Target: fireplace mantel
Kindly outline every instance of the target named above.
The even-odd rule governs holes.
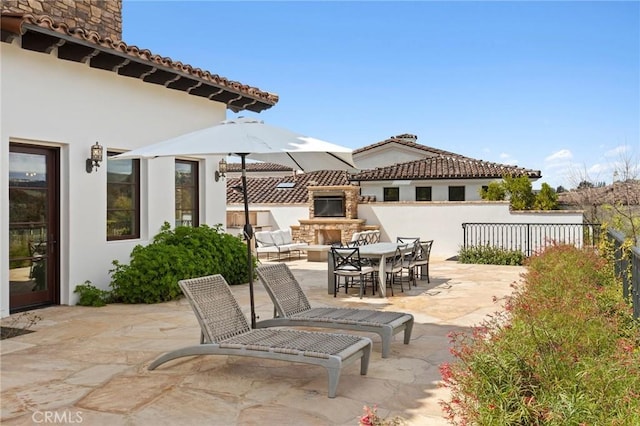
[[[295,239],[308,242],[310,244],[324,244],[338,242],[345,244],[350,241],[354,233],[370,229],[378,229],[378,226],[365,226],[366,219],[357,219],[358,196],[360,188],[352,185],[346,185],[344,186],[309,186],[309,219],[299,219],[299,225],[290,227]],[[313,200],[314,196],[335,195],[344,195],[345,201],[345,217],[315,217],[314,206]]]

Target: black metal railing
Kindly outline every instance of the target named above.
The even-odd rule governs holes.
[[[613,242],[614,250],[614,267],[616,275],[621,279],[623,288],[623,296],[633,307],[633,314],[634,318],[640,318],[640,249],[637,247],[631,247],[629,251],[623,250],[625,239],[624,235],[614,230],[608,229],[607,234],[608,238]]]
[[[463,223],[463,247],[489,246],[507,250],[520,251],[527,257],[543,250],[548,246],[555,244],[571,244],[578,247],[595,246],[598,241],[601,225],[593,223],[578,223],[574,224],[564,223]]]

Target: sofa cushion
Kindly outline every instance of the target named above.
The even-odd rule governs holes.
[[[267,247],[276,245],[276,243],[273,238],[272,233],[273,232],[267,231],[259,231],[254,234],[258,247]]]
[[[289,230],[278,230],[272,232],[272,237],[275,244],[279,246],[286,245],[292,243],[292,239],[291,234]]]

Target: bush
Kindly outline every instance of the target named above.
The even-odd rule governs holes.
[[[451,400],[441,402],[453,424],[509,425],[640,425],[640,324],[632,316],[632,309],[622,300],[620,284],[614,277],[612,265],[596,253],[569,246],[553,246],[531,259],[523,282],[506,301],[505,312],[497,314],[473,330],[472,334],[451,334],[454,362],[441,365],[441,371],[445,386],[451,390]]]
[[[534,208],[540,210],[554,210],[558,208],[558,196],[555,190],[548,185],[547,183],[543,183],[539,192],[535,197],[534,204]]]
[[[496,201],[501,201],[505,200],[507,193],[504,183],[500,181],[491,181],[485,190],[485,188],[480,188],[480,195],[483,200]]]
[[[504,185],[506,190],[509,195],[510,205],[513,210],[530,210],[534,204],[535,196],[533,193],[531,182],[526,175],[515,176],[506,175],[503,177],[504,181]]]
[[[80,294],[79,295],[78,305],[100,307],[105,305],[110,302],[111,298],[111,294],[109,291],[103,290],[93,286],[91,282],[87,280],[82,284],[76,286],[74,293]]]
[[[505,265],[522,265],[526,256],[520,251],[516,250],[509,250],[487,245],[485,246],[480,246],[461,248],[458,254],[458,262],[469,264],[482,264]]]
[[[148,246],[137,245],[132,251],[130,265],[120,264],[116,259],[112,262],[115,268],[111,270],[112,278],[111,286],[116,299],[125,303],[156,303],[175,299],[182,295],[177,281],[185,279],[215,274],[222,274],[230,285],[248,282],[247,259],[247,247],[239,238],[222,232],[220,226],[213,228],[203,225],[196,227],[179,226],[172,231],[166,223]]]

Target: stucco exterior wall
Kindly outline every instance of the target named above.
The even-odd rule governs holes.
[[[358,218],[365,219],[364,226],[378,226],[381,231],[381,241],[395,241],[397,236],[418,237],[426,240],[433,239],[434,243],[431,256],[435,259],[447,259],[458,254],[459,249],[463,242],[463,223],[481,222],[502,223],[582,223],[582,211],[542,211],[514,212],[510,211],[508,202],[460,202],[424,203],[402,202],[400,203],[371,203],[358,205]],[[250,211],[264,211],[262,226],[270,230],[285,229],[299,225],[299,219],[308,219],[309,213],[307,205],[268,205],[250,204]],[[227,207],[229,210],[242,211],[242,206],[235,205]],[[237,231],[229,231],[235,235]]]
[[[278,205],[254,204],[250,204],[250,211],[259,211],[257,226],[265,230],[289,229],[290,227],[299,225],[299,219],[309,219],[309,206],[306,204],[284,204]],[[230,205],[226,208],[231,211],[245,212],[242,205]],[[241,229],[233,228],[226,231],[234,235],[241,233]]]
[[[441,203],[380,203],[360,204],[358,210],[360,218],[366,219],[366,225],[380,225],[381,241],[395,241],[397,236],[416,237],[426,240],[434,239],[431,256],[435,259],[447,259],[456,255],[463,242],[463,233],[462,224],[471,222],[512,223],[582,223],[582,211],[510,212],[508,202],[445,202]]]
[[[432,187],[432,201],[448,201],[449,197],[449,186],[465,186],[465,201],[481,201],[480,190],[482,187],[487,185],[496,179],[451,179],[447,180],[402,180],[388,181],[360,182],[361,196],[375,196],[378,201],[384,201],[383,190],[386,187],[399,187],[399,193],[400,201],[415,201],[415,193],[416,187]]]
[[[17,142],[60,147],[61,177],[60,182],[61,212],[60,237],[61,304],[75,303],[74,287],[88,280],[100,288],[108,288],[112,259],[126,262],[135,244],[146,244],[164,222],[174,223],[174,158],[161,158],[141,161],[141,239],[106,242],[106,163],[89,175],[85,170],[85,161],[90,152],[90,146],[97,141],[107,150],[122,151],[136,148],[215,124],[226,118],[225,105],[136,79],[120,76],[115,73],[91,68],[85,64],[61,60],[54,56],[21,49],[17,45],[1,44],[1,91],[0,170],[8,170],[9,142]],[[220,157],[211,155],[200,159],[200,222],[210,224],[225,223],[225,181],[215,182],[212,177]],[[0,315],[8,316],[9,304],[8,239],[6,232],[9,226],[8,173],[0,173],[0,227],[2,234],[0,249]]]

